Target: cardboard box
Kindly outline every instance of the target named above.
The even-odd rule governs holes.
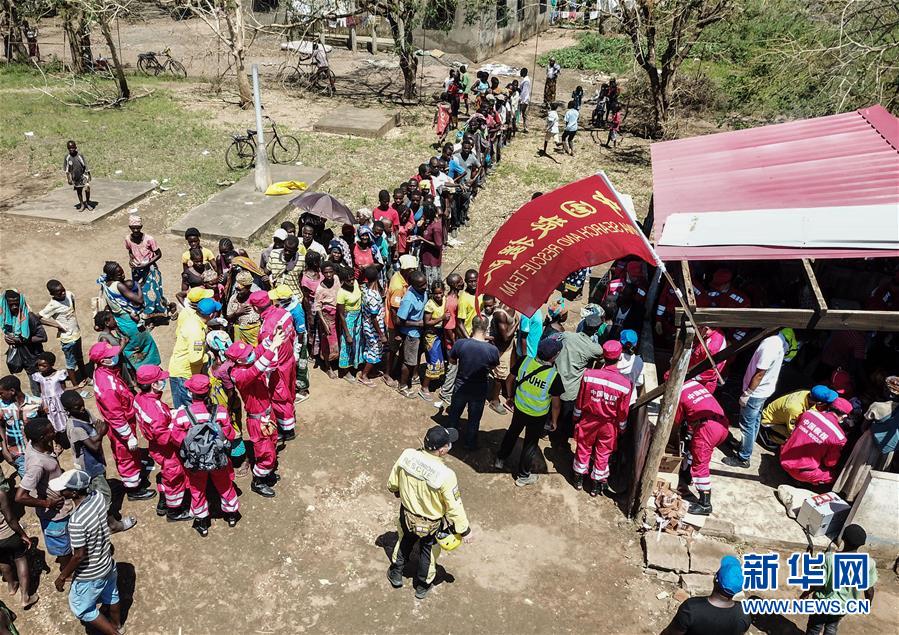
[[[832,492],[810,497],[804,501],[797,516],[797,522],[807,530],[810,535],[814,537],[838,532],[844,523],[851,507],[838,495]]]

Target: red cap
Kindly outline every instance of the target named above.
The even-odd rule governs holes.
[[[603,356],[606,361],[614,361],[620,358],[622,351],[622,346],[620,342],[616,340],[609,340],[603,344]]]
[[[837,369],[832,373],[829,384],[831,388],[839,394],[842,395],[852,391],[854,384],[850,374],[848,372],[841,369]]]
[[[208,376],[203,374],[194,374],[185,382],[184,386],[190,393],[198,395],[206,395],[210,390],[210,381]]]
[[[144,365],[136,370],[136,377],[137,383],[144,385],[149,385],[155,382],[169,378],[169,374],[157,365]]]
[[[236,362],[243,363],[247,360],[254,349],[251,345],[243,341],[236,341],[229,346],[225,351],[225,356],[229,359]]]
[[[627,262],[625,270],[628,276],[632,279],[643,279],[643,271],[642,262],[635,260]]]
[[[840,397],[835,400],[829,407],[837,412],[842,414],[847,415],[851,413],[853,409],[852,405],[847,399]]]
[[[248,304],[255,308],[264,308],[271,304],[271,301],[267,292],[262,290],[251,293],[248,299]]]
[[[121,347],[112,345],[103,341],[99,341],[92,345],[89,351],[89,360],[93,362],[97,362],[114,357],[120,353]]]
[[[711,284],[713,288],[717,289],[731,282],[733,275],[729,269],[722,268],[715,271],[712,277]]]

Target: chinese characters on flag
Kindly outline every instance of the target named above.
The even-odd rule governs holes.
[[[545,194],[525,204],[500,227],[486,250],[480,269],[480,291],[495,296],[508,305],[529,316],[546,301],[564,278],[574,271],[629,255],[636,255],[651,264],[655,263],[652,252],[635,226],[614,191],[602,175],[594,175]]]

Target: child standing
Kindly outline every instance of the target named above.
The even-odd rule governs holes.
[[[51,300],[39,313],[42,318],[57,321],[65,330],[59,332],[59,338],[62,350],[65,357],[66,369],[70,383],[74,386],[83,387],[89,385],[91,381],[84,364],[81,334],[75,311],[75,299],[73,294],[65,289],[61,282],[54,279],[47,282],[46,287],[50,296]],[[81,383],[77,380],[81,376]]]
[[[32,395],[27,395],[22,392],[20,379],[12,374],[0,379],[0,411],[2,431],[0,438],[3,459],[9,464],[15,467],[20,477],[24,477],[25,471],[25,446],[24,425],[26,420],[36,417],[41,406],[41,399]]]
[[[564,151],[574,157],[573,148],[573,141],[578,129],[579,115],[578,104],[573,100],[568,102],[568,109],[564,117],[564,131],[562,134],[562,146]]]
[[[606,147],[617,147],[620,137],[620,128],[622,121],[622,116],[620,111],[620,107],[616,105],[612,109],[612,115],[610,119],[608,138],[606,143]]]
[[[443,351],[443,334],[446,311],[445,287],[443,281],[437,280],[432,283],[430,296],[424,307],[423,321],[424,325],[424,345],[426,357],[426,368],[419,395],[424,400],[429,402],[434,400],[429,389],[432,381],[442,379],[445,373],[445,363]]]
[[[68,184],[74,187],[78,200],[78,204],[74,206],[77,211],[84,209],[93,210],[97,203],[90,200],[90,187],[91,175],[83,155],[79,153],[76,142],[70,139],[67,143],[67,154],[63,163],[63,168]]]
[[[56,356],[51,352],[45,351],[37,357],[36,367],[37,371],[30,377],[41,386],[41,396],[43,408],[47,417],[51,422],[57,434],[57,442],[63,447],[68,447],[68,442],[65,433],[67,422],[67,415],[59,398],[65,390],[65,385],[68,375],[66,370],[55,370]]]
[[[450,97],[448,93],[443,93],[437,107],[434,117],[433,123],[437,137],[437,141],[434,147],[438,147],[445,141],[451,119],[451,110]]]
[[[546,155],[549,141],[552,140],[555,144],[559,144],[559,122],[558,103],[552,103],[548,109],[545,130],[543,149],[541,154]]]

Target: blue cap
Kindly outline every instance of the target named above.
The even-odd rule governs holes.
[[[719,569],[715,577],[715,581],[723,592],[731,597],[741,592],[743,587],[743,575],[741,563],[735,556],[729,555],[722,558]]]
[[[548,361],[552,360],[560,353],[563,346],[562,341],[558,338],[550,336],[543,339],[539,342],[537,349],[537,357],[544,361]]]
[[[620,337],[620,343],[624,346],[629,345],[636,346],[638,341],[638,335],[634,330],[630,329],[626,329],[621,332]]]
[[[222,306],[220,303],[211,298],[204,298],[197,303],[196,308],[197,311],[200,315],[207,316],[221,310]]]
[[[834,402],[839,396],[837,392],[823,385],[815,385],[810,391],[811,398],[815,401],[830,404]]]

